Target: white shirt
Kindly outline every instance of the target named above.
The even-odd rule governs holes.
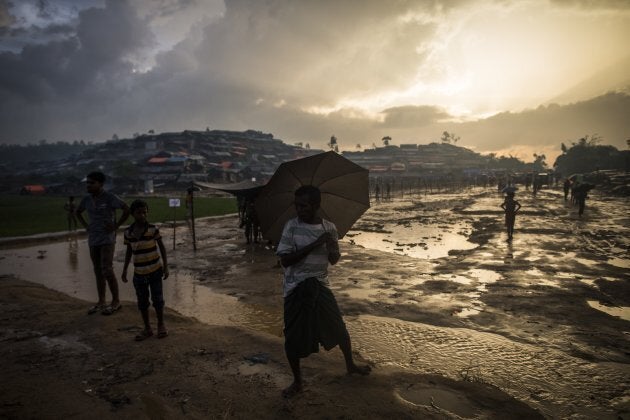
[[[282,235],[276,253],[279,256],[290,254],[312,243],[324,233],[329,232],[334,240],[338,241],[338,235],[336,227],[332,222],[322,219],[322,223],[316,224],[310,224],[302,222],[297,217],[290,220],[285,224]],[[324,285],[329,286],[327,269],[329,264],[328,257],[329,252],[325,243],[311,251],[304,259],[293,265],[284,268],[283,294],[285,298],[299,283],[308,278],[315,277]]]

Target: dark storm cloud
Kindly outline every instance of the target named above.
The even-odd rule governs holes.
[[[29,101],[49,101],[74,99],[77,94],[88,95],[97,91],[104,92],[117,89],[127,76],[131,65],[126,61],[127,57],[151,42],[151,33],[126,2],[110,1],[105,9],[89,9],[80,13],[76,35],[65,40],[52,42],[42,45],[28,45],[19,53],[8,52],[0,53],[0,90],[17,98]],[[86,96],[85,100],[90,101],[98,98]],[[49,27],[51,31],[68,29]]]
[[[596,133],[602,136],[607,144],[612,144],[619,148],[624,148],[624,144],[630,130],[630,120],[627,115],[630,108],[630,95],[620,92],[612,92],[592,99],[562,106],[553,104],[518,113],[504,112],[481,121],[461,124],[458,129],[462,133],[466,133],[463,139],[476,145],[481,150],[497,150],[506,149],[513,145],[529,145],[537,147],[552,145],[559,146],[560,142],[565,142]]]

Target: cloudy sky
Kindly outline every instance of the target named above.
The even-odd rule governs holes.
[[[304,142],[323,148],[333,134],[345,151],[380,145],[383,136],[392,136],[392,144],[413,143],[423,144],[438,140],[445,129],[461,137],[458,144],[478,151],[517,155],[530,161],[533,152],[556,156],[561,142],[569,143],[585,135],[600,134],[604,143],[625,149],[630,133],[630,1],[623,0],[224,0],[0,0],[0,144],[83,139],[96,142],[137,133],[200,129],[263,130],[289,143]]]

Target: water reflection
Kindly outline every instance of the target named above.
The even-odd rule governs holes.
[[[69,238],[68,243],[68,260],[69,266],[72,270],[76,272],[78,267],[78,240],[76,236],[74,236]]]
[[[89,302],[94,301],[97,295],[95,280],[86,239],[73,238],[68,241],[0,251],[0,275],[13,275]],[[282,318],[275,308],[271,309],[240,302],[237,298],[214,292],[209,286],[199,284],[194,272],[180,268],[177,251],[170,251],[169,260],[174,266],[168,279],[164,281],[164,296],[167,307],[175,310],[185,316],[195,318],[206,324],[228,326],[240,326],[278,335],[282,327]],[[114,270],[118,277],[121,300],[135,302],[136,298],[132,282],[124,283],[120,281],[125,251],[120,237],[116,246],[114,261]]]

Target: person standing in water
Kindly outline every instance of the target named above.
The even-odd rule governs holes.
[[[76,230],[77,226],[77,221],[75,213],[76,209],[76,206],[74,202],[74,196],[69,196],[68,201],[64,205],[64,210],[67,212],[68,230],[72,231]]]
[[[355,364],[352,354],[350,337],[333,294],[329,287],[327,270],[329,264],[336,264],[340,257],[336,226],[331,222],[322,218],[317,214],[321,200],[320,189],[311,185],[299,187],[295,192],[295,205],[297,216],[286,223],[276,252],[284,269],[284,324],[285,350],[294,378],[293,383],[283,391],[283,397],[288,398],[302,391],[303,385],[299,360],[319,351],[320,343],[327,351],[339,345],[344,357],[348,374],[368,375],[371,370],[369,366],[360,366]]]
[[[513,237],[515,218],[516,214],[521,207],[520,203],[514,199],[514,192],[507,192],[504,202],[499,206],[505,211],[505,222],[507,230],[508,237],[508,241],[511,241]]]

